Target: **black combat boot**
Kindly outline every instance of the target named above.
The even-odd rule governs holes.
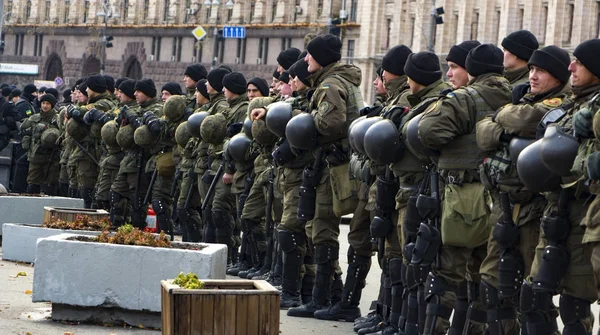
[[[94,188],[90,188],[82,187],[78,190],[81,196],[84,201],[84,208],[89,209],[91,210],[94,197]]]
[[[330,307],[332,283],[335,270],[334,262],[338,260],[338,254],[339,250],[337,246],[332,246],[324,244],[315,245],[315,257],[317,265],[316,272],[316,279],[313,291],[313,296],[311,302],[289,310],[288,311],[287,316],[304,317],[314,317],[314,313],[319,310]]]
[[[71,198],[77,198],[79,197],[78,190],[75,188],[68,187],[68,194],[67,196]]]
[[[300,251],[299,247],[305,245],[306,241],[306,237],[305,233],[294,233],[284,230],[279,230],[279,239],[280,247],[283,252],[282,290],[280,305],[281,308],[288,308],[297,307],[301,305],[300,292],[300,287],[301,281],[300,274],[303,256]]]
[[[202,211],[203,229],[203,234],[204,238],[203,242],[208,243],[216,243],[216,229],[212,215],[212,211],[211,208],[207,208]]]
[[[32,195],[36,194],[40,194],[41,190],[41,185],[37,184],[28,184],[27,186],[26,193],[28,194],[32,194]]]
[[[274,252],[275,253],[274,257],[274,264],[272,267],[271,276],[267,280],[271,285],[280,290],[281,290],[282,281],[283,261],[283,253],[279,245],[279,241],[278,240]]]
[[[174,232],[173,223],[171,219],[171,214],[169,208],[164,200],[160,199],[154,199],[152,202],[152,207],[156,214],[156,218],[157,222],[158,232],[163,232],[167,234],[171,237],[171,241],[175,240],[174,239]]]
[[[351,247],[348,253],[349,264],[346,278],[346,282],[343,289],[341,301],[326,309],[315,312],[315,318],[325,320],[331,320],[335,321],[340,320],[351,322],[360,317],[360,311],[359,307],[362,291],[366,284],[366,279],[371,263],[371,257],[357,256]]]
[[[69,184],[67,183],[59,183],[59,195],[63,197],[69,197]]]

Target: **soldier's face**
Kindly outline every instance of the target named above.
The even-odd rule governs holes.
[[[451,61],[448,61],[449,68],[447,72],[447,76],[449,80],[449,82],[453,89],[456,89],[462,86],[466,86],[469,80],[468,75],[466,69]]]
[[[375,91],[376,95],[384,95],[387,93],[385,87],[383,83],[383,81],[379,75],[378,74],[373,82],[374,88],[375,86]]]
[[[78,92],[78,90],[74,90],[73,92],[72,90],[71,97],[71,101],[74,102],[78,101],[79,90]]]
[[[506,70],[516,69],[518,65],[518,57],[514,55],[514,54],[507,50],[503,50],[504,56],[503,61],[503,65]]]
[[[134,93],[134,95],[138,104],[140,104],[140,105],[147,101],[152,99],[142,92],[138,90],[137,89]]]
[[[209,94],[213,94],[218,93],[210,84],[208,81],[206,83],[207,91]]]
[[[258,97],[262,97],[262,94],[258,88],[253,84],[248,84],[247,87],[247,92],[248,98],[251,102],[254,98]]]
[[[121,92],[120,91],[119,98],[118,96],[120,102],[123,103],[128,102],[132,100],[134,100],[125,94]]]
[[[169,92],[165,90],[164,89],[161,93],[161,98],[164,103],[168,98],[172,96],[173,95]]]
[[[79,91],[78,98],[79,103],[86,103],[88,100],[88,96],[87,96],[84,94],[80,92]]]
[[[295,77],[294,80],[295,85],[296,89],[296,91],[301,91],[307,88],[307,84],[306,86],[298,77]]]
[[[200,91],[196,90],[196,92],[194,93],[196,101],[197,104],[202,105],[203,105],[209,102],[208,99],[201,94]]]
[[[554,88],[559,86],[561,84],[559,80],[545,70],[536,66],[532,65],[530,68],[529,74],[530,90],[532,94],[538,94],[546,92]]]
[[[322,69],[322,67],[313,57],[310,53],[307,53],[304,60],[307,62],[308,66],[308,71],[311,73],[313,73],[321,69]]]
[[[571,82],[572,86],[577,87],[582,87],[592,85],[600,82],[600,78],[597,77],[592,74],[578,59],[574,59],[569,66],[569,70],[571,73]]]
[[[277,68],[277,72],[281,74],[282,73],[286,70],[282,67],[282,66],[278,64]]]
[[[49,112],[52,108],[52,107],[51,103],[47,101],[43,101],[42,103],[41,101],[41,108],[42,112]]]
[[[184,75],[183,80],[184,85],[189,89],[190,88],[194,88],[196,83],[194,80],[187,75]]]
[[[120,101],[121,99],[122,92],[118,89],[115,89],[114,94],[116,98]]]
[[[224,87],[223,89],[224,95],[226,98],[227,99],[232,99],[238,96],[238,95],[232,92],[228,89]]]
[[[295,91],[297,91],[297,88],[295,78],[290,78],[290,82],[289,83],[291,87],[292,92]]]

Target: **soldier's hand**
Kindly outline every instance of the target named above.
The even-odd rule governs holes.
[[[239,122],[238,123],[234,123],[228,126],[227,131],[227,137],[231,137],[230,138],[237,134],[241,131],[243,127],[243,123]]]
[[[227,185],[232,184],[233,180],[233,175],[226,173],[224,173],[222,179],[223,183]]]
[[[256,108],[252,110],[250,116],[250,120],[253,121],[258,119],[262,119],[266,114],[266,112],[267,112],[265,108]]]
[[[528,93],[530,87],[529,83],[524,83],[526,84],[521,84],[514,87],[512,93],[512,104],[519,104],[521,99],[525,96],[524,95]]]
[[[157,117],[153,112],[147,111],[149,112],[145,112],[142,118],[142,124],[148,125],[152,120],[157,119]]]
[[[573,125],[575,132],[576,136],[580,138],[590,138],[594,136],[592,128],[592,123],[593,115],[591,111],[587,108],[583,108],[574,114],[573,119]]]
[[[596,180],[600,180],[600,152],[595,152],[588,156],[586,164],[588,174],[588,178]]]

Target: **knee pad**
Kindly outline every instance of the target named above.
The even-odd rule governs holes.
[[[177,208],[177,216],[180,221],[184,224],[188,222],[190,220],[190,216],[189,212],[187,208]]]
[[[556,291],[561,280],[565,274],[570,261],[570,255],[568,249],[563,246],[547,245],[545,248],[541,263],[537,274],[533,281],[535,290],[550,292],[552,295]]]
[[[231,223],[232,219],[231,215],[225,211],[221,210],[212,210],[212,218],[217,231],[219,231],[218,235],[221,236],[231,235],[233,228]]]
[[[550,292],[542,291],[538,291],[534,289],[534,284],[528,281],[524,281],[522,287],[521,286],[520,302],[519,302],[521,310],[525,313],[529,313],[537,311],[545,311],[549,310],[552,306],[552,295]]]
[[[389,179],[378,177],[376,186],[377,190],[376,195],[376,203],[377,209],[383,212],[394,212],[396,204],[395,201],[395,196],[398,191],[399,186],[395,179]]]
[[[404,245],[403,252],[402,252],[404,259],[406,259],[408,263],[410,263],[412,258],[413,252],[415,247],[415,243],[408,243]]]
[[[120,208],[118,206],[118,205],[121,201],[123,199],[122,195],[116,192],[112,191],[110,191],[109,194],[109,200],[111,208],[111,210],[116,209],[118,209],[120,212]]]
[[[434,260],[442,242],[441,235],[440,231],[435,227],[427,224],[421,223],[418,232],[412,259],[416,261],[417,264],[431,264]]]
[[[416,206],[417,196],[412,196],[408,198],[407,207],[404,224],[404,230],[408,236],[414,236],[418,233],[419,227],[422,221],[423,221],[423,217],[420,215]]]
[[[586,334],[585,328],[580,321],[583,319],[588,318],[591,314],[591,304],[589,301],[571,296],[560,294],[559,310],[561,319],[565,327],[562,334],[573,335]]]
[[[502,249],[507,249],[512,248],[518,243],[519,239],[519,228],[514,224],[496,223],[493,229],[492,234],[493,238],[498,244]]]
[[[401,285],[403,281],[402,275],[402,271],[403,263],[401,258],[393,258],[389,260],[389,267],[390,279],[393,286],[397,285]]]
[[[430,298],[434,296],[442,296],[445,292],[449,290],[449,285],[447,281],[443,277],[437,276],[431,272],[430,272],[427,278],[425,285],[425,289],[426,301],[429,302]]]
[[[279,238],[280,247],[283,253],[288,254],[294,251],[298,250],[298,247],[306,243],[306,235],[303,233],[293,233],[285,230],[281,230],[278,232]]]
[[[385,217],[375,216],[372,221],[370,227],[370,232],[372,237],[377,238],[383,238],[387,236],[392,233],[393,229],[393,225],[390,219]]]
[[[152,202],[152,207],[158,217],[158,215],[165,214],[167,210],[167,208],[163,201],[160,199],[154,199]]]
[[[316,264],[324,264],[330,261],[339,260],[339,251],[338,247],[334,247],[326,244],[319,244],[315,246],[315,260]]]
[[[486,282],[482,280],[480,287],[480,295],[482,299],[482,302],[485,307],[489,309],[498,308],[500,304],[499,292],[497,288]]]
[[[548,241],[557,243],[563,241],[567,239],[569,235],[571,226],[569,221],[567,217],[561,216],[544,216],[541,220],[541,227],[543,231],[545,236]]]
[[[502,299],[510,299],[518,294],[524,278],[524,263],[521,254],[515,250],[505,250],[501,252],[499,266],[498,281],[499,297]]]

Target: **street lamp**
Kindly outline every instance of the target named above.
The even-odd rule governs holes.
[[[216,66],[218,58],[218,40],[219,38],[218,25],[220,18],[218,7],[220,6],[220,0],[205,0],[204,5],[210,6],[217,11],[216,14],[216,19],[215,26],[213,30],[213,56],[212,65],[213,69]],[[232,0],[228,0],[225,6],[229,9],[233,8],[234,4]]]
[[[96,15],[103,18],[104,27],[103,28],[102,48],[101,57],[101,61],[100,74],[104,75],[105,68],[106,48],[109,48],[113,46],[111,41],[114,39],[113,36],[106,36],[107,31],[108,21],[112,18],[116,18],[116,19],[120,18],[120,14],[114,11],[110,5],[108,0],[104,0],[102,3],[102,7],[100,11]]]

